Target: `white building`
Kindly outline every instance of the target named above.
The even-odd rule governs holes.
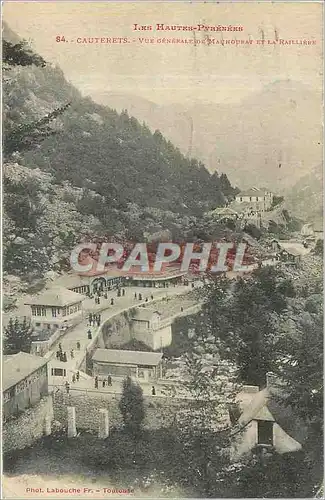
[[[249,204],[250,207],[258,211],[265,211],[269,209],[273,203],[273,199],[274,195],[268,189],[262,188],[253,187],[249,189],[244,191],[243,191],[236,195],[236,203],[242,203]]]
[[[238,395],[239,409],[239,417],[236,424],[233,443],[233,456],[239,457],[258,447],[266,449],[273,449],[280,454],[294,452],[300,450],[306,436],[306,426],[291,408],[280,400],[281,388],[274,381],[274,375],[268,374],[267,388],[260,390],[256,387],[257,393],[253,390],[250,392],[244,391]],[[285,395],[282,391],[282,397]],[[250,389],[254,389],[253,385]]]
[[[26,303],[31,309],[31,324],[35,330],[42,330],[46,329],[50,330],[54,330],[68,327],[78,322],[82,317],[82,303],[86,297],[80,294],[61,287],[53,287],[55,288],[48,289]]]
[[[171,344],[172,340],[172,334],[170,321],[165,325],[161,320],[161,315],[159,312],[152,309],[139,307],[135,311],[132,319],[131,330],[132,338],[137,340],[143,342],[154,350],[158,350]]]

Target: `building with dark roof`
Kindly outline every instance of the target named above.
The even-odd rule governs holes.
[[[3,401],[3,414],[5,419],[18,414],[27,408],[32,406],[39,402],[41,398],[48,394],[48,371],[47,366],[48,360],[24,352],[20,352],[16,354],[3,357],[2,381]]]
[[[120,377],[131,376],[146,380],[159,378],[161,375],[161,366],[163,353],[124,350],[106,349],[97,349],[92,357],[93,369],[93,375],[102,379],[107,377],[108,375]]]

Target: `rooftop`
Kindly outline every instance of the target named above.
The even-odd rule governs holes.
[[[242,191],[236,195],[236,199],[237,197],[246,196],[264,196],[271,191],[266,190],[268,189],[262,188],[252,187],[252,188]]]
[[[248,404],[244,404],[243,411],[237,423],[243,427],[253,420],[266,420],[275,422],[290,436],[301,444],[306,436],[306,425],[298,418],[293,409],[286,405],[285,402],[281,402],[281,396],[270,388],[265,389],[260,391],[252,397]]]
[[[88,284],[88,280],[85,278],[75,273],[68,273],[60,276],[56,279],[53,282],[53,287],[62,287],[70,289],[73,288],[80,287]]]
[[[124,350],[102,349],[97,349],[94,354],[92,360],[99,362],[115,364],[124,364],[137,366],[157,366],[161,360],[163,355],[162,353],[149,352],[135,351]]]
[[[54,287],[50,289],[47,289],[42,293],[26,302],[27,305],[57,306],[61,307],[66,306],[77,303],[81,301],[85,300],[85,296],[62,287]]]
[[[2,390],[5,391],[11,387],[15,386],[18,383],[24,379],[29,375],[44,365],[49,361],[39,356],[32,355],[24,352],[20,352],[13,355],[8,355],[3,357],[3,367],[2,386]]]
[[[303,244],[299,242],[286,242],[278,241],[278,243],[281,249],[290,254],[294,256],[302,256],[307,254],[311,252],[310,248],[305,248]]]

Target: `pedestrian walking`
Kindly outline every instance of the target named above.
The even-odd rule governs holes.
[[[58,346],[60,352],[62,352],[62,346],[60,342]]]
[[[74,352],[72,348],[70,352],[71,359],[74,359]]]
[[[112,307],[114,304],[114,300],[115,299],[111,298],[111,303]]]
[[[139,298],[138,296],[139,300],[142,300],[142,295],[143,294],[139,293]]]
[[[137,293],[135,291],[134,298],[137,299]]]
[[[105,388],[106,383],[104,378],[102,382],[102,387]]]
[[[75,383],[76,379],[76,377],[74,373],[72,376],[72,382]]]
[[[145,302],[148,302],[148,297],[146,297]]]
[[[61,355],[60,351],[58,350],[56,353],[56,359],[59,360]]]
[[[98,376],[96,376],[95,379],[95,388],[98,389]]]
[[[77,371],[76,376],[76,380],[79,381],[80,375],[79,371]]]
[[[110,375],[108,375],[107,380],[108,386],[112,386],[112,379]]]
[[[180,309],[182,313],[184,310],[182,306],[181,307]]]
[[[108,295],[107,292],[105,292],[104,297],[106,299],[108,299]]]
[[[125,296],[125,289],[122,289],[122,296]]]
[[[87,335],[88,333],[88,339],[92,339],[92,335],[91,330],[88,330]]]
[[[81,350],[80,349],[81,346],[79,341],[78,340],[76,344],[77,350]]]
[[[117,292],[117,297],[120,297],[121,296],[121,292],[120,287]]]
[[[101,314],[98,314],[98,320],[101,324]]]
[[[154,298],[153,294],[151,294],[151,300],[155,299]]]
[[[151,390],[152,394],[152,395],[156,395],[156,391],[154,386],[152,386],[152,392]]]
[[[66,362],[67,362],[67,355],[65,351],[63,354],[63,361]]]
[[[67,394],[69,394],[70,390],[70,385],[68,381],[66,381],[65,386]]]

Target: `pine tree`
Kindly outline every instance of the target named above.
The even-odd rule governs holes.
[[[2,46],[2,59],[3,63],[12,66],[30,66],[33,64],[36,66],[43,68],[46,64],[45,60],[40,56],[32,51],[25,40],[22,40],[21,42],[14,44],[3,39]]]
[[[16,317],[14,321],[11,317],[8,323],[4,330],[4,354],[15,354],[21,351],[29,353],[31,346],[33,329],[32,328],[26,317],[21,321]]]
[[[129,375],[123,382],[123,390],[119,404],[119,408],[122,414],[125,430],[135,437],[140,433],[144,418],[145,418],[145,412],[142,388],[137,384],[133,382]]]
[[[67,103],[51,112],[40,119],[27,123],[22,123],[16,126],[9,126],[5,120],[4,127],[3,153],[5,158],[10,158],[13,153],[19,153],[36,147],[46,138],[56,134],[57,132],[49,126],[51,122],[65,112],[71,103]],[[24,40],[16,44],[3,40],[3,48],[2,55],[3,69],[7,72],[13,68],[19,66],[25,67],[27,66],[46,67],[46,61],[40,56],[34,53]],[[11,78],[7,78],[4,83],[9,83]]]

